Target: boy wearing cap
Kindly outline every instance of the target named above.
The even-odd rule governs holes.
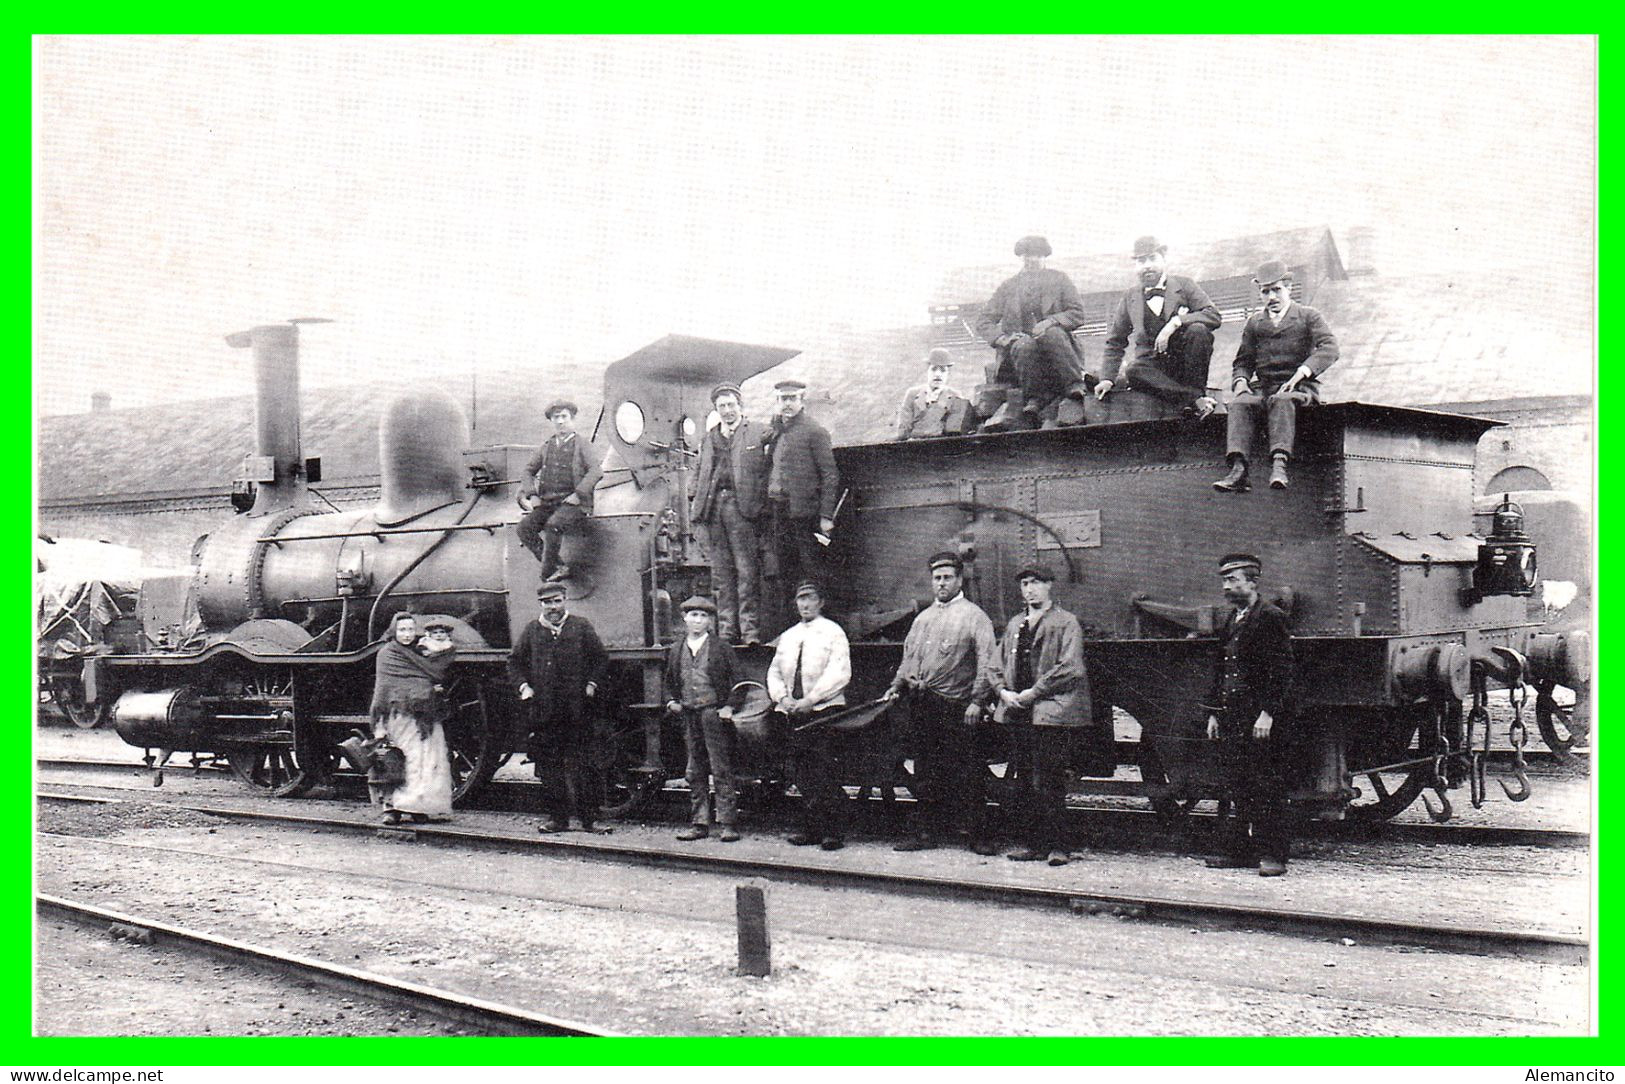
[[[741,681],[732,646],[711,634],[717,607],[709,598],[694,596],[681,605],[687,635],[668,650],[664,672],[664,690],[667,711],[682,718],[687,758],[685,778],[690,792],[691,826],[675,838],[687,842],[707,837],[712,820],[712,780],[715,786],[715,819],[721,826],[720,840],[731,843],[741,838],[737,827],[738,793],[733,767],[735,759],[735,734],[731,722],[720,717],[719,708],[730,700],[734,686]]]
[[[1246,321],[1232,367],[1232,395],[1227,422],[1227,456],[1231,469],[1213,488],[1237,493],[1248,490],[1248,453],[1261,426],[1267,427],[1272,463],[1269,485],[1273,489],[1288,488],[1287,465],[1294,451],[1297,409],[1320,401],[1318,377],[1339,358],[1338,344],[1322,314],[1291,299],[1292,275],[1281,261],[1271,260],[1259,267],[1254,279],[1263,300],[1263,309]]]
[[[1206,861],[1213,868],[1258,868],[1261,876],[1284,875],[1290,846],[1285,796],[1282,718],[1288,705],[1294,674],[1293,652],[1285,615],[1259,596],[1260,559],[1247,553],[1226,554],[1220,564],[1221,590],[1234,609],[1219,634],[1220,652],[1208,698],[1207,738],[1219,742],[1219,762],[1231,811],[1221,827],[1221,853]]]
[[[778,594],[774,605],[781,618],[774,623],[781,629],[792,622],[783,609],[794,586],[806,579],[817,579],[823,556],[817,536],[828,538],[834,528],[834,517],[841,487],[828,430],[805,413],[805,382],[786,378],[775,385],[779,411],[773,419],[767,492],[778,574]]]
[[[1019,384],[1019,403],[1008,413],[1014,425],[1023,428],[1039,428],[1041,411],[1057,397],[1068,396],[1082,402],[1088,393],[1084,380],[1082,351],[1070,333],[1083,325],[1085,314],[1080,295],[1069,277],[1059,270],[1045,268],[1044,260],[1053,252],[1046,238],[1034,235],[1019,239],[1014,249],[1024,268],[999,286],[977,316],[974,332],[994,347],[998,360],[996,384]]]
[[[977,756],[975,735],[1000,664],[992,624],[985,612],[963,595],[963,564],[956,554],[941,551],[928,560],[935,602],[917,615],[904,641],[902,662],[883,698],[906,701],[919,811],[916,834],[893,849],[912,852],[936,846],[934,837],[962,829],[971,833],[971,850],[988,856],[998,851],[986,837],[986,812],[982,781],[986,773]]]
[[[760,643],[758,612],[760,566],[758,524],[766,500],[767,462],[761,429],[743,415],[740,387],[727,382],[712,390],[711,399],[720,421],[702,438],[691,519],[702,528],[717,596],[719,635],[728,642]]]
[[[947,383],[954,361],[947,348],[932,348],[928,357],[925,383],[908,389],[899,407],[896,421],[898,441],[964,433],[970,404],[967,398]]]
[[[1222,321],[1220,312],[1202,288],[1193,279],[1167,273],[1165,258],[1167,247],[1151,235],[1136,239],[1133,252],[1138,283],[1124,294],[1114,311],[1107,337],[1100,380],[1095,387],[1096,397],[1103,400],[1114,388],[1141,393],[1159,402],[1167,412],[1182,411],[1202,418],[1218,406],[1206,392],[1214,333]],[[1125,371],[1122,367],[1123,357],[1132,337],[1134,354]]]
[[[523,628],[509,655],[507,668],[529,720],[528,752],[541,787],[546,817],[539,830],[546,833],[567,831],[572,814],[578,818],[584,831],[599,831],[595,824],[604,784],[599,772],[594,725],[594,701],[605,676],[609,657],[589,620],[568,612],[564,584],[550,581],[537,589],[541,615]]]
[[[794,600],[800,620],[780,635],[766,681],[769,697],[791,725],[790,748],[793,779],[803,799],[801,829],[786,838],[793,846],[819,844],[825,850],[838,850],[844,845],[846,797],[840,783],[847,741],[843,735],[816,724],[819,716],[845,706],[844,691],[851,678],[850,646],[842,628],[822,615],[822,594],[818,584],[808,581],[798,585]]]
[[[1008,726],[1013,768],[1019,785],[1014,818],[1028,833],[1024,846],[1008,856],[1014,861],[1046,861],[1053,866],[1065,865],[1070,858],[1062,843],[1068,736],[1091,719],[1090,695],[1082,648],[1082,630],[1075,616],[1052,602],[1053,574],[1041,567],[1029,567],[1016,574],[1026,610],[1010,619],[1002,645],[1003,666],[992,682],[999,701],[994,720]]]
[[[576,404],[562,399],[549,404],[545,413],[556,429],[527,464],[517,501],[527,513],[516,527],[521,542],[541,562],[543,579],[566,579],[570,570],[559,562],[563,533],[591,515],[593,491],[601,475],[600,460],[591,445],[575,433]]]

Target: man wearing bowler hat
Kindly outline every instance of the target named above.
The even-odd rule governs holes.
[[[715,820],[721,825],[721,842],[734,842],[741,838],[738,828],[738,789],[734,771],[736,738],[732,722],[721,717],[718,710],[731,702],[734,686],[741,680],[733,647],[712,634],[716,610],[712,599],[694,595],[681,604],[686,634],[668,650],[664,671],[664,688],[667,711],[682,718],[687,758],[685,777],[690,793],[691,826],[675,837],[685,842],[707,838],[713,818],[712,783],[715,787]]]
[[[914,760],[913,789],[919,802],[915,835],[893,848],[902,851],[926,850],[936,846],[937,837],[960,831],[968,832],[972,851],[986,855],[998,853],[986,834],[985,765],[979,758],[976,738],[1000,663],[992,623],[986,613],[963,595],[963,565],[956,553],[939,552],[928,560],[934,602],[916,616],[904,641],[902,661],[883,698],[901,702],[907,717],[902,727]]]
[[[743,416],[741,391],[737,384],[725,383],[712,390],[711,399],[719,420],[702,438],[691,515],[704,534],[718,605],[718,633],[724,640],[754,644],[761,640],[758,618],[760,567],[758,525],[766,504],[767,462],[762,428]]]
[[[524,627],[510,653],[506,667],[529,720],[529,754],[541,787],[546,817],[539,830],[546,833],[567,831],[571,815],[577,816],[584,831],[601,831],[596,825],[604,785],[600,770],[595,703],[607,669],[608,656],[592,624],[585,618],[568,612],[564,584],[555,581],[541,584],[537,592],[541,615]]]
[[[767,491],[778,577],[776,632],[792,622],[788,612],[789,597],[795,586],[806,579],[818,579],[823,560],[821,550],[833,531],[840,490],[840,480],[828,431],[805,412],[805,382],[787,378],[774,384],[779,406],[771,427]]]
[[[1260,428],[1266,428],[1272,464],[1269,487],[1284,490],[1289,485],[1287,466],[1294,452],[1298,408],[1320,401],[1318,377],[1339,358],[1338,345],[1329,325],[1319,311],[1291,300],[1292,275],[1282,262],[1274,259],[1261,265],[1254,276],[1264,307],[1246,321],[1232,367],[1232,393],[1227,421],[1227,456],[1230,468],[1226,476],[1213,484],[1217,490],[1233,492],[1248,491],[1248,457]]]
[[[1290,846],[1284,783],[1287,712],[1294,676],[1294,660],[1290,633],[1283,612],[1260,597],[1261,560],[1250,553],[1231,553],[1220,561],[1221,590],[1234,609],[1219,634],[1219,655],[1208,700],[1207,736],[1218,743],[1220,770],[1232,812],[1220,826],[1221,852],[1206,861],[1213,868],[1258,868],[1261,876],[1284,875]]]
[[[1001,284],[977,316],[974,332],[994,347],[998,360],[997,384],[1019,385],[1019,400],[1005,412],[1015,428],[1038,428],[1042,411],[1059,397],[1066,396],[1081,402],[1086,398],[1082,351],[1070,333],[1084,324],[1084,308],[1076,287],[1065,273],[1044,266],[1053,249],[1043,236],[1032,235],[1020,239],[1013,249],[1024,265],[1021,271]]]
[[[1185,276],[1170,274],[1165,266],[1167,247],[1151,235],[1135,241],[1133,254],[1138,282],[1117,303],[1109,327],[1100,379],[1095,388],[1097,398],[1104,399],[1115,390],[1141,393],[1156,401],[1156,413],[1166,415],[1182,412],[1192,416],[1206,416],[1218,405],[1206,393],[1214,330],[1221,324],[1221,314],[1200,285]],[[1125,369],[1122,360],[1132,339],[1133,355]]]
[[[800,846],[818,844],[827,851],[844,847],[847,799],[841,785],[843,766],[851,751],[852,739],[821,724],[819,720],[846,705],[845,690],[851,678],[850,648],[844,629],[821,615],[822,591],[817,583],[806,581],[797,586],[794,601],[800,620],[780,635],[766,681],[768,696],[790,724],[790,757],[793,780],[803,799],[801,827],[787,838],[789,843]]]
[[[960,434],[964,433],[970,404],[966,397],[947,384],[954,361],[948,349],[938,347],[931,350],[927,360],[925,383],[908,389],[898,409],[896,440],[902,440]]]
[[[517,501],[527,513],[516,526],[521,543],[541,562],[543,579],[566,579],[570,569],[559,562],[563,532],[583,522],[591,514],[594,489],[601,475],[601,461],[594,448],[575,432],[576,403],[562,399],[549,404],[544,414],[556,429],[526,466]]]
[[[998,701],[994,721],[1007,726],[1012,768],[1017,785],[1014,818],[1026,834],[1024,845],[1008,857],[1014,861],[1046,861],[1053,866],[1065,865],[1070,858],[1062,843],[1069,738],[1091,721],[1091,699],[1082,648],[1082,630],[1075,616],[1053,602],[1053,572],[1033,565],[1018,572],[1016,579],[1026,607],[1010,619],[1002,644],[1002,665],[992,682]]]

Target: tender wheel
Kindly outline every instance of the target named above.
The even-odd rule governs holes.
[[[621,818],[637,813],[647,806],[664,785],[665,769],[651,770],[645,766],[646,754],[644,719],[636,713],[624,712],[604,720],[602,739],[599,744],[599,767],[604,781],[605,791],[601,806],[601,814],[608,818]]]
[[[1548,747],[1561,758],[1569,757],[1574,747],[1588,745],[1590,732],[1589,699],[1585,690],[1576,690],[1547,681],[1537,685],[1535,708],[1537,724],[1543,739]]]
[[[64,674],[51,677],[49,684],[52,698],[66,717],[76,726],[82,729],[92,729],[100,726],[108,720],[111,704],[105,701],[93,707],[85,702],[83,686],[79,679]]]
[[[1371,716],[1361,724],[1365,740],[1356,747],[1352,742],[1348,754],[1351,765],[1381,766],[1435,755],[1439,747],[1438,737],[1433,724],[1434,711],[1449,710],[1443,706],[1423,705]],[[1357,795],[1346,808],[1346,820],[1357,823],[1374,823],[1388,820],[1410,806],[1433,780],[1432,762],[1386,771],[1369,771],[1353,766],[1350,771]]]
[[[453,803],[459,804],[489,781],[507,757],[499,754],[497,735],[492,724],[489,695],[483,682],[471,677],[462,677],[453,681],[446,691],[451,705],[451,714],[444,727],[453,779]]]

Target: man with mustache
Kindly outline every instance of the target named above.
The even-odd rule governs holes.
[[[1134,255],[1138,285],[1129,289],[1118,303],[1110,323],[1100,379],[1095,388],[1096,399],[1103,400],[1115,390],[1139,393],[1156,401],[1158,415],[1179,411],[1203,418],[1218,406],[1206,393],[1214,330],[1221,324],[1221,314],[1203,289],[1190,278],[1169,273],[1166,268],[1166,246],[1150,235],[1135,240]],[[1132,337],[1134,354],[1125,370],[1122,359]]]

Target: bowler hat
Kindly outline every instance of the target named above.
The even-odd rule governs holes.
[[[1225,556],[1221,559],[1219,571],[1221,575],[1237,569],[1250,568],[1259,571],[1263,570],[1261,560],[1255,555],[1244,553],[1233,553]]]
[[[955,363],[954,359],[950,351],[943,347],[936,347],[929,352],[927,363],[928,367],[953,367]]]
[[[713,403],[721,396],[725,394],[732,394],[742,401],[743,397],[742,390],[739,385],[731,382],[724,382],[713,389],[710,394],[710,398]]]
[[[560,410],[566,410],[573,416],[579,415],[578,405],[569,400],[559,399],[549,404],[544,412],[544,417],[550,418]]]
[[[957,554],[949,551],[941,551],[929,557],[928,566],[932,572],[940,567],[947,566],[952,567],[958,572],[963,572],[963,562]]]
[[[542,599],[555,596],[562,596],[568,593],[564,583],[557,581],[545,582],[538,586],[536,593],[537,599]]]
[[[1133,254],[1135,258],[1151,255],[1155,253],[1163,253],[1167,252],[1167,246],[1159,242],[1155,236],[1147,235],[1138,238],[1134,243]]]
[[[685,613],[696,610],[703,611],[715,615],[717,611],[715,603],[709,598],[702,596],[692,596],[682,603],[680,609]]]
[[[1031,578],[1047,583],[1052,583],[1055,578],[1054,573],[1040,566],[1029,566],[1020,570],[1016,575],[1017,582]]]
[[[1031,256],[1042,257],[1049,257],[1052,253],[1052,248],[1045,237],[1038,235],[1028,235],[1017,241],[1014,247],[1014,253],[1019,257]]]
[[[1291,273],[1281,260],[1270,260],[1260,265],[1255,273],[1253,280],[1256,285],[1263,287],[1285,279],[1291,279]]]

